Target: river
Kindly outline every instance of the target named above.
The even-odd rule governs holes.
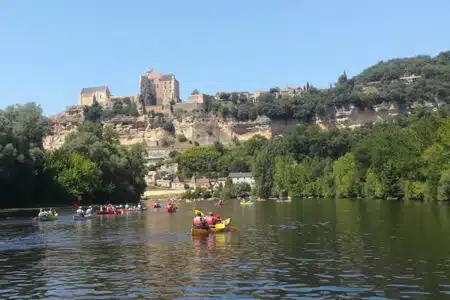
[[[285,203],[258,203],[253,207],[242,207],[236,202],[229,202],[220,210],[207,201],[194,204],[181,204],[179,212],[170,215],[161,210],[153,210],[121,216],[98,216],[91,221],[72,222],[70,209],[62,210],[60,221],[39,223],[26,219],[0,220],[0,299],[7,299],[227,299],[399,299],[450,299],[450,208],[446,205],[368,200],[326,200],[306,199]],[[239,228],[239,232],[213,235],[202,239],[192,239],[188,233],[192,218],[192,212],[195,207],[208,211],[219,212],[222,217],[232,216],[234,225]]]

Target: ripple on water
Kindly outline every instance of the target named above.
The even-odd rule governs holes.
[[[446,281],[450,265],[450,260],[435,261],[436,254],[414,253],[415,248],[405,257],[392,250],[393,245],[404,248],[407,237],[400,234],[401,230],[392,231],[379,228],[376,221],[369,226],[360,226],[363,218],[358,215],[347,217],[356,212],[364,214],[364,209],[347,209],[359,202],[348,202],[337,211],[337,205],[329,206],[330,216],[317,204],[328,205],[326,201],[309,202],[306,215],[300,210],[275,211],[258,204],[255,210],[241,210],[246,214],[240,218],[231,208],[225,214],[236,215],[236,223],[241,223],[239,234],[213,235],[205,239],[193,240],[185,233],[192,220],[190,214],[168,215],[156,212],[109,218],[97,218],[87,223],[75,224],[63,218],[60,223],[31,225],[26,230],[24,224],[0,224],[0,298],[34,298],[73,299],[191,299],[247,299],[262,298],[285,299],[384,299],[388,295],[394,298],[406,297],[423,299],[433,294],[450,295],[450,287]],[[437,291],[426,289],[418,283],[427,282],[430,278],[440,284]],[[435,253],[447,253],[434,248]],[[410,257],[420,257],[420,261],[416,261]],[[347,215],[342,217],[344,207]],[[420,270],[414,269],[420,263]]]

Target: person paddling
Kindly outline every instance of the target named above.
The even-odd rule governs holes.
[[[213,213],[211,212],[209,212],[207,217],[205,217],[206,223],[207,221],[208,226],[212,228],[215,227],[216,223],[217,223],[217,219],[215,218]]]
[[[81,206],[77,209],[77,211],[76,212],[78,216],[83,217],[84,217],[84,212]]]
[[[207,229],[209,228],[206,220],[202,217],[202,213],[198,211],[193,221],[193,224],[196,229]]]
[[[93,213],[93,209],[92,206],[88,206],[90,207],[86,210],[86,213],[87,215],[91,215]]]

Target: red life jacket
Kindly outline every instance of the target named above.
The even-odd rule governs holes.
[[[209,216],[205,217],[205,218],[208,225],[215,225],[216,221],[216,218],[212,216]]]
[[[203,222],[201,221],[203,221],[201,217],[197,216],[198,217],[195,217],[193,222],[195,226],[203,226]]]

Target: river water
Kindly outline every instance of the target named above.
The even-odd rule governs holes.
[[[59,221],[39,223],[24,219],[0,220],[0,299],[257,299],[262,298],[285,299],[450,299],[450,208],[445,205],[435,205],[413,202],[409,203],[382,201],[305,199],[287,203],[258,203],[253,207],[242,207],[236,202],[229,202],[220,210],[207,201],[193,204],[181,204],[179,212],[170,215],[161,210],[153,210],[121,216],[98,216],[91,221],[72,222],[71,209],[63,210]],[[239,232],[213,235],[202,239],[192,239],[188,233],[192,219],[192,212],[195,207],[208,211],[219,212],[222,217],[232,216],[234,225],[239,228]]]

